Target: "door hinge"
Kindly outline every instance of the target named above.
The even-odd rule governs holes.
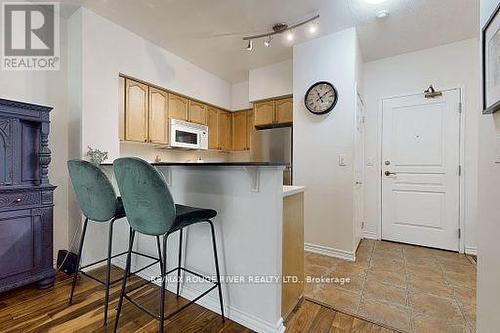
[[[461,113],[462,113],[462,102],[459,102],[458,105],[458,112]]]
[[[461,176],[462,174],[462,167],[460,164],[458,167],[458,175]]]
[[[458,238],[461,239],[461,228],[459,228],[458,231]]]
[[[364,229],[365,224],[364,220],[361,224],[361,229]]]

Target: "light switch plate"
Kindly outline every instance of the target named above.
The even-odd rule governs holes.
[[[346,161],[346,157],[345,154],[339,154],[338,157],[338,165],[341,166],[345,166],[347,165]]]

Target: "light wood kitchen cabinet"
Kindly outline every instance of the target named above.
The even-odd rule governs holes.
[[[231,113],[226,111],[220,111],[218,115],[218,150],[228,151],[232,149],[231,143],[232,127],[232,121]]]
[[[280,124],[285,123],[291,123],[293,120],[293,99],[291,98],[288,98],[284,99],[280,99],[275,101],[275,122]]]
[[[247,118],[247,128],[246,132],[247,140],[247,150],[249,150],[252,148],[253,140],[253,133],[255,132],[254,119],[254,111],[251,109],[246,112]]]
[[[297,193],[283,198],[283,224],[282,247],[282,276],[296,276],[300,282],[304,279],[304,193]],[[286,319],[300,301],[303,296],[304,290],[304,283],[282,282],[282,305],[281,310],[282,318]]]
[[[169,118],[173,118],[175,119],[187,121],[188,119],[188,99],[175,94],[169,93],[168,100],[168,102]]]
[[[207,125],[207,107],[205,104],[198,102],[190,100],[189,99],[189,104],[188,121],[195,123],[206,125]]]
[[[125,115],[125,140],[136,142],[148,142],[148,93],[149,87],[142,83],[128,79],[126,79],[125,86],[126,84]]]
[[[254,115],[255,119],[254,124],[256,126],[261,126],[278,125],[289,124],[293,122],[293,101],[292,97],[288,98],[284,98],[272,100],[257,102],[254,105]]]
[[[150,86],[149,91],[149,142],[159,144],[168,144],[168,93],[162,90]]]
[[[232,112],[232,151],[242,151],[247,150],[247,133],[246,135],[247,129],[247,111],[241,111],[237,112]]]
[[[270,100],[272,101],[266,101],[258,102],[254,104],[254,108],[255,126],[258,126],[269,125],[273,124],[275,119],[274,112],[274,101]]]
[[[216,108],[209,106],[207,108],[207,124],[208,128],[209,144],[209,149],[215,149],[213,150],[219,149],[218,130],[218,115],[220,111]]]
[[[121,77],[119,77],[119,93],[118,91],[119,97],[119,140],[124,142],[125,138],[125,86],[125,78]]]

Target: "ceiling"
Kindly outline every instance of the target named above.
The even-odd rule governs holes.
[[[316,37],[356,26],[364,59],[369,61],[478,36],[479,29],[479,0],[386,0],[382,5],[370,5],[364,0],[140,0],[62,0],[73,8],[82,5],[204,69],[232,83],[248,80],[248,70],[292,58],[292,46],[279,36],[274,39],[271,48],[264,47],[263,40],[254,42],[254,50],[249,53],[245,48],[247,44],[240,39],[245,35],[269,31],[274,23],[281,22],[294,23],[317,13],[321,15]],[[294,44],[314,37],[307,36],[306,29],[296,29]],[[374,13],[385,8],[391,13],[385,20],[377,20]]]

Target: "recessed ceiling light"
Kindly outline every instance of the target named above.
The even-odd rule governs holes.
[[[380,4],[386,1],[387,0],[364,0],[366,3],[371,4]]]
[[[388,17],[389,16],[389,12],[386,10],[381,10],[376,13],[377,20],[378,19],[384,19]]]

